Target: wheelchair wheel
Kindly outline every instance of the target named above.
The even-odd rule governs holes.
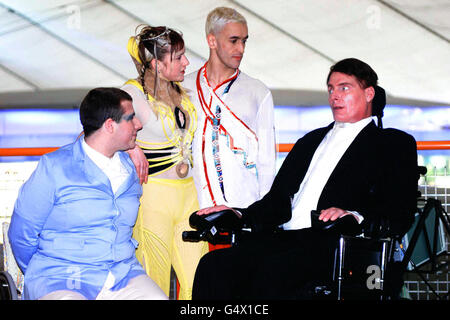
[[[0,272],[0,300],[16,300],[18,299],[17,290],[15,285],[11,276],[8,272]]]

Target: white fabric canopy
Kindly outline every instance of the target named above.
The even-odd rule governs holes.
[[[246,17],[249,29],[249,38],[241,69],[250,75],[261,80],[278,94],[273,95],[283,104],[283,97],[290,97],[289,103],[312,104],[316,93],[318,103],[323,103],[326,76],[331,65],[343,58],[356,57],[370,64],[379,75],[380,83],[392,98],[425,101],[424,105],[450,105],[450,0],[444,0],[260,0],[122,0],[110,1],[38,0],[1,0],[0,5],[0,97],[23,92],[44,92],[55,90],[89,89],[100,86],[120,86],[129,78],[136,78],[136,71],[126,50],[126,43],[139,24],[167,25],[183,32],[190,64],[188,72],[198,69],[209,56],[205,38],[204,23],[208,12],[218,6],[234,7]],[[0,101],[1,106],[5,108],[5,102]]]

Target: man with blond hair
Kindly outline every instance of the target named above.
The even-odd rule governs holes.
[[[198,193],[200,208],[223,204],[230,206],[246,206],[263,197],[269,190],[275,174],[276,151],[275,144],[273,99],[270,91],[262,82],[251,77],[239,70],[248,37],[248,29],[246,19],[233,8],[219,7],[208,13],[205,27],[207,43],[210,51],[208,61],[198,70],[186,76],[183,85],[190,90],[191,100],[196,107],[198,116],[198,125],[193,144],[194,178]]]

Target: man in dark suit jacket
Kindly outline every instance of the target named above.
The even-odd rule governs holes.
[[[336,220],[351,215],[365,233],[375,234],[382,232],[387,235],[403,235],[411,226],[416,208],[417,182],[417,151],[414,137],[395,129],[382,129],[376,126],[372,118],[372,102],[374,98],[378,77],[370,66],[359,60],[351,58],[340,61],[331,67],[327,80],[329,102],[335,122],[326,127],[312,131],[297,141],[283,163],[268,194],[262,199],[245,208],[233,209],[244,225],[252,228],[252,238],[241,245],[208,253],[199,264],[194,285],[193,299],[266,298],[270,299],[301,298],[309,284],[319,283],[330,280],[337,237],[336,233],[321,231],[311,228],[311,209],[320,212],[319,220],[324,222]],[[203,215],[228,208],[222,206],[200,210],[198,214]],[[278,226],[282,226],[283,231],[269,232]]]

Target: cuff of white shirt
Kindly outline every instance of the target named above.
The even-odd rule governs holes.
[[[348,211],[347,209],[347,212],[351,213],[356,219],[358,222],[358,224],[361,224],[364,219],[364,217],[362,215],[355,211]]]

